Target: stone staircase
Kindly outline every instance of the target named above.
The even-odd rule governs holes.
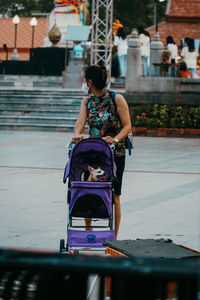
[[[12,87],[17,89],[24,88],[61,88],[62,86],[62,76],[48,76],[30,75],[32,76],[24,75],[0,75],[0,87]]]
[[[0,75],[0,130],[38,130],[61,131],[73,131],[74,125],[77,119],[80,109],[80,104],[84,94],[76,89],[62,89],[62,77],[48,76]],[[125,84],[125,79],[118,78],[111,84],[111,89],[117,89],[117,91],[124,88]]]
[[[122,90],[126,89],[125,88],[125,78],[114,78],[112,82],[111,83],[111,89]]]
[[[18,88],[10,87],[12,88],[1,87],[0,92],[0,130],[4,129],[5,130],[38,130],[61,131],[72,131],[80,110],[80,106],[81,100],[85,95],[80,91],[45,88]]]

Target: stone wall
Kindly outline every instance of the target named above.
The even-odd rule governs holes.
[[[200,95],[200,80],[198,79],[179,78],[169,77],[139,77],[135,78],[134,76],[134,80],[127,82],[126,83],[126,92],[129,93],[168,93],[172,94],[187,93],[199,93]]]

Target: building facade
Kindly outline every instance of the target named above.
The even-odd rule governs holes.
[[[165,12],[166,21],[159,24],[158,29],[160,36],[160,38],[164,45],[166,45],[166,37],[170,35],[173,37],[176,44],[180,45],[182,40],[186,37],[195,39],[195,46],[198,50],[200,46],[200,0],[168,0],[166,8],[166,14]],[[146,29],[150,34],[152,39],[155,31],[155,26],[151,26]]]

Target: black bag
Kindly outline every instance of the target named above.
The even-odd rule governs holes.
[[[134,147],[133,141],[134,133],[132,129],[131,131],[128,135],[124,140],[125,140],[125,146],[127,150],[128,148],[129,154],[130,156],[131,154],[131,149],[135,148]],[[116,93],[115,92],[111,92],[112,99],[115,109],[116,115],[117,113],[118,118],[120,121],[121,122],[120,118],[117,112],[117,108],[115,100],[115,97]]]
[[[131,149],[135,148],[134,147],[133,139],[134,135],[134,133],[132,129],[131,131],[125,139],[125,145],[126,149],[130,150],[129,151],[129,155],[131,155]]]

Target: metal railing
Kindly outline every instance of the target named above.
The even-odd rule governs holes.
[[[39,300],[60,300],[65,299],[82,300],[87,299],[88,283],[89,276],[92,274],[98,274],[100,279],[97,291],[97,299],[105,299],[106,281],[107,276],[111,278],[111,299],[118,300],[134,299],[139,300],[158,300],[167,299],[190,300],[198,300],[200,269],[200,261],[197,259],[187,260],[140,258],[123,258],[88,256],[79,255],[75,256],[52,253],[40,253],[17,251],[0,250],[0,299]]]

